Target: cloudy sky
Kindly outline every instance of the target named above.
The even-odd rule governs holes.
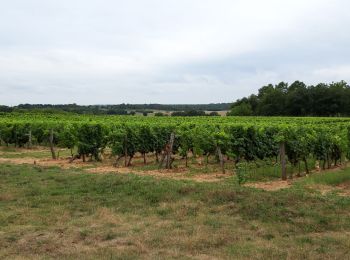
[[[255,92],[263,85],[283,81],[301,80],[308,84],[345,80],[350,82],[350,1],[344,0],[145,0],[0,0],[0,104],[13,105],[21,103],[69,103],[90,104],[145,103],[194,103],[229,102]]]

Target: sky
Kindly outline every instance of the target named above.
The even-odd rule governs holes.
[[[281,81],[291,82],[298,80],[311,84],[344,80],[350,83],[350,1],[344,0],[155,0],[0,0],[0,105],[16,105],[21,103],[84,104],[154,103],[171,104],[232,102],[237,99],[257,92],[259,88],[270,83],[276,84]]]

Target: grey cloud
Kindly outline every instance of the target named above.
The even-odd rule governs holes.
[[[0,12],[0,103],[13,105],[20,103],[78,103],[83,104],[124,103],[191,103],[228,102],[257,91],[262,85],[284,81],[302,80],[309,84],[315,84],[322,81],[350,80],[350,36],[347,32],[350,25],[350,18],[347,13],[350,8],[350,2],[343,0],[280,1],[276,0],[259,1],[225,0],[153,0],[145,1],[137,0],[123,1],[101,0],[76,1],[60,0],[11,0],[3,3]]]

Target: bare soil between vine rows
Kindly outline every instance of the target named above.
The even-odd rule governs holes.
[[[124,167],[122,166],[114,167],[109,159],[102,162],[84,162],[81,160],[75,160],[71,163],[69,158],[60,158],[56,160],[44,158],[39,158],[31,157],[31,153],[47,153],[49,152],[47,148],[40,147],[31,150],[20,148],[13,149],[11,152],[0,150],[0,163],[23,164],[35,165],[41,167],[59,167],[63,169],[68,169],[77,168],[92,174],[135,174],[141,176],[151,176],[157,178],[163,178],[179,180],[189,180],[199,182],[217,182],[231,177],[233,173],[222,174],[220,170],[203,173],[199,170],[204,166],[200,164],[195,166],[197,173],[190,172],[188,168],[181,166],[169,170],[163,169],[154,169],[154,167],[150,169],[144,169],[144,167],[150,166],[155,163],[151,161],[144,165],[141,157],[136,157],[132,166],[130,167]],[[285,181],[281,180],[275,180],[259,182],[249,182],[244,186],[259,189],[267,191],[277,191],[283,189],[287,189],[291,187],[295,181],[298,181],[308,177],[303,176]],[[344,183],[334,187],[326,185],[310,185],[310,187],[319,191],[323,194],[336,191],[339,195],[350,196],[350,183]],[[9,154],[19,156],[23,155],[23,157],[13,158],[1,158],[4,154]],[[334,167],[336,168],[326,170],[329,171],[339,171],[341,167]],[[314,171],[313,174],[316,174],[320,171]]]
[[[40,159],[27,157],[25,158],[0,158],[0,163],[23,164],[34,164],[38,166],[47,167],[56,166],[65,169],[76,168],[80,168],[89,173],[102,174],[112,173],[119,174],[127,174],[132,173],[137,175],[146,176],[150,176],[160,178],[166,178],[182,180],[191,180],[199,182],[215,182],[232,176],[232,174],[226,173],[228,174],[217,173],[219,172],[200,174],[190,174],[183,168],[179,168],[168,170],[164,169],[158,170],[144,170],[136,169],[132,167],[115,167],[101,163],[84,162],[81,160],[76,160],[72,163],[67,159],[60,159],[56,160],[50,159]]]

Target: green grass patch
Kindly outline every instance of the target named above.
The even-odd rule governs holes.
[[[253,259],[289,257],[295,259],[302,257],[315,259],[325,257],[340,258],[346,254],[350,239],[345,234],[350,231],[350,198],[335,196],[317,196],[312,192],[298,184],[289,189],[274,192],[270,192],[237,186],[233,177],[216,183],[199,183],[192,181],[165,179],[159,179],[131,174],[89,174],[80,169],[63,170],[56,167],[37,167],[26,165],[1,165],[0,167],[0,245],[0,258],[34,258],[93,259],[100,258],[123,259],[130,255],[132,259],[145,258],[191,259],[199,256],[209,258],[240,258]],[[313,238],[314,234],[327,237],[327,252],[320,249],[326,242],[318,238]]]
[[[346,170],[333,171],[327,172],[327,171],[310,175],[309,176],[309,177],[303,180],[307,183],[319,184],[330,185],[335,186],[346,182],[350,182],[350,169],[344,169]]]

